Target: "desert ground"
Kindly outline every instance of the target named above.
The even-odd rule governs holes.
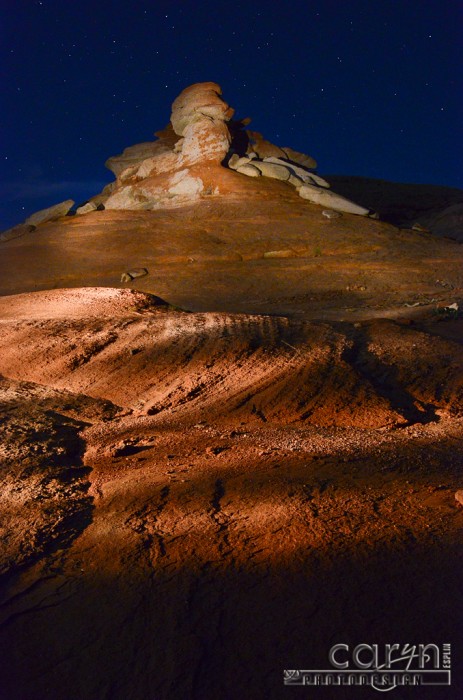
[[[463,320],[448,308],[463,301],[463,248],[454,240],[350,214],[329,221],[319,206],[303,201],[284,183],[260,179],[247,185],[254,199],[206,197],[195,205],[164,211],[98,211],[45,224],[32,232],[0,243],[0,375],[2,444],[1,685],[4,700],[209,700],[287,698],[364,698],[376,695],[372,688],[305,689],[283,687],[283,669],[326,668],[328,650],[334,643],[454,643],[453,677],[458,680],[462,617],[462,511],[454,497],[463,484]],[[458,686],[447,688],[395,688],[393,698],[458,698]],[[123,285],[120,275],[135,266],[149,273]]]

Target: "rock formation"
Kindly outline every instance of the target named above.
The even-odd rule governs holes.
[[[303,199],[339,211],[366,216],[371,215],[371,211],[329,191],[329,183],[312,171],[318,166],[313,158],[287,147],[281,148],[269,142],[259,132],[246,129],[251,119],[233,120],[234,110],[223,100],[220,85],[211,82],[193,84],[184,90],[173,103],[170,122],[164,129],[155,133],[157,140],[134,145],[125,149],[122,154],[109,158],[105,165],[115,174],[116,180],[105,187],[103,191],[78,207],[76,213],[83,216],[98,209],[119,210],[150,210],[177,207],[192,203],[206,196],[234,195],[243,197],[249,188],[241,176],[270,178],[294,187]],[[68,213],[74,203],[70,200],[33,215],[25,222],[36,225]]]
[[[106,164],[116,176],[116,182],[104,203],[105,209],[152,209],[176,206],[194,201],[206,195],[221,195],[221,175],[218,169],[228,168],[239,174],[255,178],[262,176],[280,180],[294,186],[302,198],[317,204],[328,205],[333,209],[366,216],[370,214],[370,210],[350,202],[343,197],[324,192],[330,184],[311,171],[318,165],[313,158],[289,148],[281,148],[269,142],[258,132],[245,130],[251,119],[232,120],[234,110],[222,99],[220,86],[215,83],[198,83],[185,89],[173,103],[170,124],[162,131],[157,133],[158,141],[136,145],[126,149],[121,155],[110,158]]]
[[[81,204],[75,211],[78,216],[91,214],[97,210],[163,210],[193,204],[206,197],[224,197],[241,201],[261,191],[259,182],[274,181],[273,192],[296,192],[304,201],[341,213],[380,218],[404,229],[419,224],[434,234],[462,240],[463,195],[460,189],[423,185],[404,185],[359,177],[329,176],[329,182],[316,173],[317,162],[312,157],[285,146],[281,147],[271,143],[260,132],[248,129],[251,119],[234,119],[234,110],[223,100],[220,86],[212,81],[190,85],[173,102],[170,123],[163,129],[155,132],[156,140],[127,147],[121,154],[109,158],[105,163],[116,179],[104,187],[102,191]],[[31,215],[26,222],[0,234],[0,241],[6,241],[31,232],[35,227],[71,213],[74,202],[68,200]],[[246,181],[246,177],[253,178],[255,182]]]

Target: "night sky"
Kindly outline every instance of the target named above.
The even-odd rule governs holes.
[[[462,87],[463,4],[457,0],[306,0],[232,2],[203,0],[170,2],[140,0],[1,0],[0,45],[2,72],[0,206],[0,230],[23,220],[29,213],[71,197],[79,204],[114,178],[104,166],[105,159],[138,142],[153,140],[153,132],[168,124],[171,103],[183,88],[194,82],[215,81],[222,86],[225,100],[235,108],[237,117],[252,117],[252,127],[272,142],[308,153],[318,160],[320,173],[361,175],[398,181],[463,186]]]

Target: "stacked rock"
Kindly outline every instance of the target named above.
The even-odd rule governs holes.
[[[261,158],[255,151],[251,151],[241,158],[236,153],[228,160],[228,166],[240,173],[252,177],[262,176],[273,178],[287,182],[295,187],[301,197],[316,204],[330,207],[333,211],[344,212],[364,216],[377,217],[373,212],[331,191],[329,183],[319,176],[287,157],[273,156]],[[312,160],[307,156],[307,161]],[[285,151],[290,149],[279,149]]]
[[[191,173],[190,168],[197,164],[221,164],[243,175],[251,177],[267,177],[287,182],[294,187],[302,198],[333,210],[365,216],[374,215],[369,210],[331,191],[329,183],[314,172],[318,164],[312,157],[287,147],[279,147],[266,140],[259,132],[246,130],[251,119],[232,121],[234,110],[223,100],[220,86],[215,83],[199,83],[186,88],[173,103],[170,124],[161,132],[157,132],[158,141],[134,146],[125,150],[122,155],[111,158],[105,163],[117,177],[116,186],[105,202],[105,208],[153,208],[191,201],[200,197],[204,190],[204,183],[200,176]],[[170,175],[166,184],[165,178],[156,185],[152,177]]]
[[[134,145],[124,150],[122,154],[109,158],[105,165],[115,174],[116,180],[105,187],[101,193],[91,198],[76,210],[76,215],[85,215],[103,209],[156,209],[189,204],[203,196],[219,194],[223,175],[223,167],[245,176],[272,178],[285,182],[294,187],[302,198],[335,211],[372,217],[372,212],[331,191],[329,183],[314,172],[317,164],[312,157],[287,147],[281,148],[268,141],[258,132],[247,130],[251,119],[233,120],[234,110],[223,100],[220,86],[212,81],[188,86],[173,102],[170,121],[166,128],[155,133],[157,140]],[[75,202],[69,200],[29,217],[26,223],[34,226],[67,214]],[[12,236],[23,235],[23,230],[13,232]],[[228,192],[232,189],[228,181]]]

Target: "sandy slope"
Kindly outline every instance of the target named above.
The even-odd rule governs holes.
[[[358,324],[318,322],[274,316],[181,312],[137,291],[84,287],[0,298],[0,368],[4,443],[3,492],[5,557],[3,563],[1,618],[2,687],[4,696],[15,700],[213,698],[286,698],[291,689],[282,687],[283,668],[323,667],[332,643],[453,642],[459,647],[463,512],[455,506],[453,493],[461,484],[463,393],[461,321],[439,320],[423,306],[416,321],[370,320]],[[357,697],[359,689],[338,689],[337,698]],[[420,689],[420,698],[434,697],[432,692]],[[334,697],[319,690],[316,697]]]
[[[157,295],[171,303],[193,311],[219,311],[295,315],[312,319],[353,320],[386,314],[387,309],[417,303],[426,304],[451,303],[461,296],[463,285],[463,250],[456,242],[409,230],[400,230],[384,222],[346,214],[339,219],[329,220],[322,216],[323,208],[301,200],[289,185],[264,178],[253,179],[241,176],[251,191],[227,197],[206,197],[196,205],[164,211],[104,211],[64,219],[38,227],[33,233],[0,244],[0,295],[57,288],[100,286],[121,288],[121,274],[132,268],[146,267],[150,275],[134,280],[130,286]]]

